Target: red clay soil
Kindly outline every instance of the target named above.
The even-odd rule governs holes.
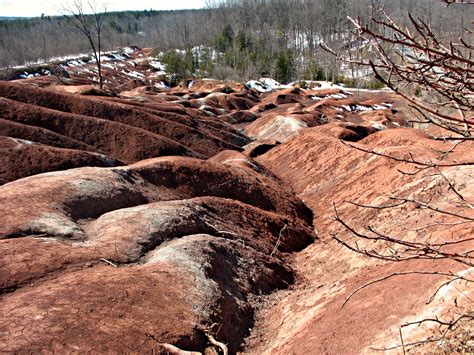
[[[311,213],[300,201],[269,179],[239,168],[187,158],[158,158],[119,168],[82,168],[33,176],[0,187],[2,224],[0,233],[1,255],[0,349],[11,352],[62,351],[141,351],[157,350],[169,344],[185,350],[203,351],[209,346],[206,331],[228,344],[230,351],[235,352],[253,325],[255,297],[286,287],[293,282],[293,275],[281,256],[303,249],[316,238],[310,227]]]
[[[249,143],[250,139],[238,129],[203,110],[188,108],[176,102],[168,101],[171,96],[167,93],[151,98],[140,96],[132,98],[88,97],[75,93],[61,92],[61,86],[39,89],[33,80],[22,82],[0,82],[0,135],[50,146],[57,156],[52,160],[45,159],[35,167],[28,159],[28,154],[22,156],[18,170],[2,174],[2,183],[42,172],[60,170],[84,165],[103,166],[92,158],[90,165],[84,161],[85,152],[104,154],[105,160],[129,163],[160,156],[183,156],[209,158],[225,149],[242,150],[242,146]],[[218,108],[219,103],[213,101],[213,93],[203,93],[201,97],[210,96],[209,100],[221,111],[230,114],[229,103],[246,108],[254,104],[256,99],[249,100],[246,94],[239,94],[225,95],[225,107]],[[12,156],[3,156],[6,161],[12,162],[19,158],[18,151],[12,150]],[[63,151],[54,148],[77,149],[78,153],[65,155]],[[71,86],[63,86],[64,91],[70,91]],[[189,95],[201,94],[188,91]],[[48,168],[48,160],[52,164]]]
[[[25,125],[40,127],[94,147],[98,150],[102,151],[111,157],[126,162],[131,162],[162,155],[177,155],[196,156],[200,155],[181,144],[165,137],[137,127],[116,122],[93,117],[62,112],[29,104],[21,103],[0,97],[0,113],[4,119]]]
[[[75,149],[93,152],[99,152],[94,147],[44,128],[22,124],[0,118],[0,135],[27,140],[58,148]]]
[[[308,354],[372,353],[374,349],[400,345],[399,325],[433,315],[453,316],[451,304],[473,308],[471,303],[450,284],[429,305],[425,303],[446,278],[414,274],[395,277],[362,289],[341,307],[354,288],[393,272],[462,270],[457,262],[422,260],[391,263],[361,256],[338,243],[333,236],[351,245],[383,253],[393,252],[388,245],[358,238],[334,220],[335,210],[351,227],[366,234],[369,224],[375,231],[409,241],[426,242],[458,241],[473,235],[474,168],[460,163],[472,160],[473,143],[439,142],[408,126],[398,100],[388,93],[351,93],[341,90],[304,90],[293,88],[258,95],[235,84],[203,80],[165,92],[127,80],[124,74],[114,84],[118,97],[84,96],[72,86],[48,86],[52,81],[33,79],[0,85],[0,208],[0,352],[19,353],[55,352],[144,353],[218,353],[209,336],[228,345],[229,353]],[[363,208],[349,202],[370,205],[394,204],[390,197],[408,197],[466,217],[462,225],[449,213],[441,214],[413,202],[391,208]],[[427,163],[440,162],[446,167],[417,171],[414,165],[362,151],[367,150]],[[423,339],[437,330],[429,327],[404,329],[404,343]],[[445,251],[459,252],[474,248],[472,240],[443,247]],[[146,78],[154,72],[144,64],[134,69],[127,63],[126,70],[142,70]],[[76,72],[69,81],[90,84],[90,79]],[[462,292],[472,299],[469,287]],[[463,203],[454,190],[466,199]]]
[[[351,135],[353,140],[360,139],[378,130],[389,128],[395,128],[407,126],[403,113],[390,108],[396,100],[390,95],[379,94],[372,100],[351,98],[350,93],[337,89],[304,91],[295,88],[262,95],[262,103],[253,107],[250,111],[258,115],[250,124],[245,126],[245,132],[251,137],[261,140],[269,139],[284,142],[298,134],[301,129],[318,126],[331,122],[339,123],[349,129],[353,128],[354,132],[345,132],[346,136]]]
[[[52,147],[16,138],[0,136],[0,185],[31,175],[39,174],[45,172],[69,169],[84,166],[89,166],[108,167],[121,165],[121,163],[99,154],[85,151]]]
[[[257,176],[262,175],[276,181],[281,182],[278,178],[262,165],[254,160],[252,157],[247,154],[240,152],[230,150],[226,150],[207,160],[209,161],[226,165],[238,167],[242,169],[257,173]]]
[[[471,224],[453,224],[453,218],[410,203],[387,209],[361,208],[348,202],[379,206],[394,204],[389,196],[404,197],[426,202],[440,209],[473,217],[472,210],[463,205],[449,186],[448,181],[469,201],[474,197],[474,172],[471,166],[449,166],[441,168],[442,176],[432,168],[415,174],[414,165],[362,152],[335,138],[327,125],[304,130],[298,136],[258,157],[258,161],[290,186],[312,210],[315,216],[314,223],[322,242],[311,246],[292,258],[299,280],[298,285],[289,292],[281,292],[272,296],[267,307],[260,313],[255,332],[248,341],[246,351],[253,353],[326,353],[330,354],[351,353],[372,353],[374,349],[400,345],[399,325],[441,314],[451,305],[444,301],[451,294],[458,295],[459,300],[469,300],[456,292],[456,286],[449,288],[427,306],[426,301],[447,278],[425,275],[400,276],[368,287],[356,295],[342,308],[344,301],[358,287],[394,272],[421,271],[459,271],[464,268],[459,263],[416,260],[409,262],[392,263],[366,258],[344,247],[333,239],[334,235],[352,245],[386,254],[389,250],[387,244],[358,239],[333,219],[336,205],[340,216],[351,226],[364,234],[364,227],[369,225],[380,233],[408,241],[431,242],[457,241],[473,236],[474,230]],[[436,141],[413,129],[391,129],[370,135],[354,145],[358,147],[408,159],[437,162],[444,164],[467,162],[472,155],[473,144],[466,141],[449,154],[455,143]],[[428,329],[422,332],[408,328],[404,333],[404,342],[423,340],[432,335]],[[458,252],[473,248],[472,238],[451,248]],[[465,292],[466,298],[472,291],[472,287]]]
[[[142,99],[136,101],[114,98],[107,98],[107,100],[121,103],[127,105],[133,106],[134,109],[163,117],[170,120],[195,128],[210,135],[235,145],[232,148],[238,150],[240,146],[247,144],[250,139],[232,126],[222,121],[216,121],[214,117],[209,117],[203,114],[202,110],[194,109],[187,109],[180,105],[176,104],[171,105],[165,101],[158,101],[147,99]]]
[[[37,89],[29,86],[7,83],[0,83],[0,96],[8,99],[17,101],[21,103],[38,106],[62,112],[102,119],[112,122],[124,124],[149,131],[155,134],[163,136],[171,140],[178,141],[190,149],[209,157],[215,154],[220,150],[234,147],[212,136],[206,135],[198,130],[180,123],[174,122],[160,116],[151,114],[138,110],[134,110],[128,106],[117,103],[108,102],[100,99],[95,99],[84,97],[79,98],[75,95],[59,93],[41,89]]]

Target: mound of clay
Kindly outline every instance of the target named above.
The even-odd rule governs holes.
[[[183,156],[209,158],[224,150],[239,150],[251,141],[239,130],[224,122],[207,116],[201,110],[187,108],[180,104],[168,101],[168,95],[157,96],[151,99],[139,95],[131,98],[87,97],[60,91],[60,86],[54,86],[55,90],[41,89],[30,83],[15,83],[1,82],[0,87],[0,112],[1,118],[0,135],[50,146],[48,157],[37,163],[31,163],[32,146],[27,154],[18,155],[18,151],[11,146],[3,146],[3,152],[9,155],[4,158],[12,162],[16,159],[23,159],[12,172],[8,172],[9,177],[2,177],[2,183],[42,172],[60,170],[81,166],[106,166],[111,163],[99,163],[96,153],[104,155],[104,161],[118,161],[129,163],[161,156]],[[236,107],[252,105],[248,99],[237,95],[226,97],[224,104],[226,108],[235,103]],[[54,148],[80,150],[75,153],[59,150]],[[219,110],[219,101],[214,102],[211,96],[208,100],[213,102]]]
[[[286,191],[276,182],[251,170],[193,159],[176,157],[148,160],[125,167],[101,168],[81,168],[32,176],[0,187],[0,213],[3,217],[0,233],[2,275],[0,279],[2,294],[0,330],[3,335],[0,348],[10,351],[40,351],[48,348],[66,351],[141,351],[172,346],[185,350],[203,352],[209,345],[207,333],[226,343],[232,352],[236,352],[254,324],[255,297],[289,285],[295,278],[281,256],[304,249],[315,237],[310,226],[312,215],[302,202]]]
[[[409,126],[402,109],[407,105],[392,93],[340,89],[304,90],[293,86],[262,93],[235,83],[200,79],[169,90],[160,63],[148,58],[152,49],[121,52],[118,60],[111,51],[103,72],[113,96],[84,95],[84,89],[95,91],[93,65],[68,66],[69,79],[35,78],[12,82],[0,82],[0,292],[0,352],[21,353],[219,353],[216,341],[226,345],[231,353],[303,354],[316,353],[368,353],[389,347],[405,352],[405,345],[440,330],[426,324],[399,328],[401,324],[439,315],[445,319],[472,308],[472,287],[459,282],[459,275],[472,275],[472,270],[454,262],[472,253],[474,181],[471,141],[434,140]],[[436,262],[429,254],[427,243],[437,243]],[[451,284],[439,273],[447,270],[457,276]],[[412,242],[421,247],[402,260]],[[404,241],[399,249],[387,242],[392,237]],[[451,257],[441,259],[442,252],[452,253]]]
[[[462,265],[449,260],[416,259],[403,262],[387,262],[374,258],[367,258],[355,252],[358,248],[389,256],[395,251],[387,244],[359,238],[334,220],[336,207],[339,216],[357,232],[370,237],[378,236],[368,230],[368,226],[377,233],[410,242],[449,243],[443,250],[460,253],[473,248],[472,226],[451,223],[460,220],[420,206],[416,203],[406,203],[390,208],[366,208],[362,206],[383,206],[398,205],[391,197],[407,198],[427,203],[441,210],[474,217],[472,213],[449,186],[456,186],[456,191],[470,202],[474,196],[474,171],[472,166],[463,166],[473,148],[472,142],[465,142],[453,151],[454,142],[435,141],[415,129],[389,129],[371,134],[355,143],[347,143],[340,140],[343,127],[328,125],[306,129],[296,136],[255,159],[290,186],[314,212],[314,223],[325,246],[313,245],[299,253],[295,261],[297,273],[304,276],[301,286],[297,291],[276,294],[272,299],[273,305],[259,315],[258,332],[248,341],[247,352],[288,353],[328,352],[333,353],[362,353],[400,343],[399,325],[440,314],[450,317],[446,309],[454,298],[465,305],[468,299],[459,295],[455,287],[447,288],[427,306],[427,301],[447,279],[434,275],[410,274],[413,270],[425,272],[466,272]],[[427,329],[414,326],[403,330],[405,342],[423,340],[430,334]],[[441,170],[428,169],[395,159],[415,160],[442,164]],[[365,287],[344,304],[353,291],[364,285],[394,273],[402,275]],[[349,244],[354,250],[349,250],[336,241],[333,236]],[[370,152],[370,151],[393,156],[394,160]]]
[[[259,140],[269,139],[284,142],[297,135],[303,129],[323,125],[331,122],[336,123],[348,129],[343,132],[333,133],[347,140],[358,140],[378,130],[408,126],[402,114],[390,108],[394,99],[381,95],[376,99],[368,100],[351,98],[349,93],[339,89],[309,90],[305,91],[295,88],[272,92],[262,96],[262,103],[254,106],[250,111],[260,113],[258,117],[245,127],[245,131],[249,136]]]
[[[28,86],[3,83],[0,84],[0,95],[7,99],[14,100],[27,105],[33,105],[67,113],[96,118],[140,128],[176,141],[201,154],[209,156],[213,155],[223,148],[232,148],[233,146],[211,136],[203,133],[191,127],[179,123],[173,122],[157,115],[152,115],[138,110],[134,110],[127,106],[113,103],[94,98],[77,97],[77,96],[36,89]],[[207,141],[204,146],[203,141]]]
[[[48,146],[20,139],[8,137],[0,136],[0,185],[19,179],[26,176],[52,171],[65,170],[77,167],[86,166],[108,167],[120,165],[121,163],[100,154],[78,150],[58,148]]]

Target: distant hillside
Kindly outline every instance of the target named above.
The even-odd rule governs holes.
[[[347,15],[358,17],[365,21],[378,14],[377,10],[383,5],[396,21],[408,24],[407,12],[425,18],[431,25],[434,31],[448,37],[458,39],[463,32],[463,28],[469,25],[470,18],[462,5],[448,6],[441,1],[431,2],[421,0],[401,1],[379,0],[362,0],[358,1],[342,0],[308,0],[293,2],[278,0],[226,0],[215,2],[214,8],[197,10],[161,11],[148,10],[142,11],[114,12],[107,14],[102,41],[104,50],[112,50],[118,47],[131,46],[156,48],[157,53],[175,49],[184,49],[183,56],[170,55],[167,59],[178,72],[194,74],[194,70],[197,66],[191,49],[200,46],[213,49],[207,54],[218,53],[223,54],[207,61],[205,71],[219,78],[244,80],[252,78],[271,76],[282,82],[301,80],[335,79],[342,74],[340,67],[331,56],[319,48],[318,43],[323,38],[329,45],[340,48],[349,39],[351,27],[347,20]],[[81,34],[69,24],[65,17],[45,17],[40,18],[0,20],[0,67],[9,67],[61,56],[90,52],[89,44]]]
[[[14,17],[4,16],[0,16],[0,21],[10,21],[24,19],[29,19],[26,17]]]

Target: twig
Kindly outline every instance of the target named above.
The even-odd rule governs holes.
[[[206,332],[206,335],[208,339],[211,344],[218,347],[222,351],[223,355],[228,355],[228,350],[227,346],[223,343],[216,340],[210,333]]]
[[[474,221],[474,218],[456,213],[447,211],[430,205],[420,201],[408,198],[404,198],[396,197],[391,196],[390,199],[409,202],[416,204],[420,206],[431,210],[439,213],[448,215],[456,217],[467,220],[468,221]]]
[[[274,256],[272,255],[277,251],[280,244],[280,242],[282,235],[283,231],[287,229],[287,225],[285,223],[285,226],[280,230],[279,235],[279,236],[273,250],[272,251],[270,255],[270,256]]]
[[[348,295],[341,307],[342,309],[355,294],[359,292],[363,289],[369,286],[396,276],[402,276],[416,274],[421,275],[440,276],[444,276],[451,277],[453,273],[448,273],[433,271],[409,271],[405,272],[395,272],[377,279],[371,281],[357,288]]]
[[[402,330],[400,326],[399,328],[399,333],[401,341],[403,353],[404,355],[406,354],[404,341],[402,333]]]
[[[435,168],[436,167],[446,167],[463,166],[474,165],[474,161],[470,161],[457,163],[442,163],[424,162],[417,160],[415,160],[412,156],[408,159],[393,156],[379,152],[369,149],[365,149],[346,142],[341,140],[341,143],[345,145],[360,151],[367,153],[372,154],[383,157],[400,162],[403,162],[418,165]]]
[[[216,233],[221,234],[226,234],[234,236],[236,236],[237,238],[237,234],[229,231],[221,230],[217,229],[216,227],[209,223],[205,221],[203,221],[206,225],[212,228]]]
[[[101,258],[100,261],[104,262],[116,268],[119,266],[114,263],[104,258]]]

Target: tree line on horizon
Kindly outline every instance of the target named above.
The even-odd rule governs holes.
[[[106,13],[102,37],[102,49],[109,50],[124,46],[153,47],[157,54],[161,53],[165,63],[179,71],[180,77],[202,74],[224,79],[244,80],[266,76],[270,76],[281,82],[297,80],[336,80],[341,77],[340,67],[333,56],[321,49],[318,44],[322,40],[333,48],[343,46],[350,37],[351,26],[346,16],[359,17],[364,22],[377,15],[382,6],[399,23],[408,24],[408,12],[431,24],[433,31],[447,38],[457,38],[463,35],[463,29],[470,20],[465,7],[454,5],[447,7],[443,3],[421,0],[292,0],[225,0],[215,1],[209,0],[206,8],[198,10],[157,11],[151,10]],[[69,22],[67,17],[61,16],[55,17],[43,16],[38,18],[4,21],[0,21],[0,67],[8,67],[60,56],[90,52],[90,47],[86,40]],[[204,53],[196,53],[192,48],[202,46]],[[216,56],[209,53],[210,48],[220,54]],[[176,54],[173,49],[184,49]]]

